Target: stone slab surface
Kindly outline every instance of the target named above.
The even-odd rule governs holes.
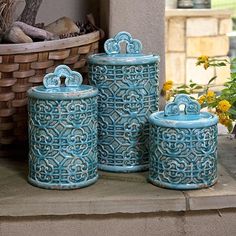
[[[6,217],[0,218],[0,235],[3,236],[81,236],[236,236],[236,230],[235,224],[236,220],[236,210],[224,209],[226,210],[175,212],[148,213],[136,214],[119,214],[97,215],[42,216],[24,217]]]
[[[78,214],[96,214],[121,213],[155,212],[162,211],[181,211],[185,210],[185,198],[182,192],[158,188],[146,182],[146,177],[147,173],[125,174],[113,174],[100,172],[100,178],[96,184],[86,188],[74,190],[47,190],[34,187],[27,183],[27,169],[25,164],[18,161],[10,162],[5,158],[0,161],[0,216],[18,216],[41,215],[55,215]]]
[[[147,172],[130,174],[119,174],[100,172],[100,178],[97,183],[87,188],[75,190],[65,190],[61,191],[55,190],[47,190],[34,187],[27,183],[27,162],[10,158],[0,158],[0,216],[28,216],[51,215],[96,214],[127,213],[138,213],[165,212],[170,211],[175,212],[191,210],[200,210],[231,208],[236,208],[236,182],[234,178],[234,172],[231,173],[227,164],[233,166],[231,162],[225,162],[225,156],[234,158],[234,165],[236,165],[235,152],[235,140],[231,143],[224,137],[220,137],[219,144],[219,150],[220,160],[224,159],[223,164],[226,168],[220,165],[219,170],[219,181],[215,186],[208,189],[189,191],[178,191],[159,188],[146,182]],[[232,171],[236,170],[232,168]]]
[[[218,169],[219,178],[218,183],[211,187],[207,189],[187,191],[185,191],[185,194],[187,202],[187,209],[190,210],[204,210],[230,208],[235,208],[236,206],[236,182],[227,172],[224,168],[220,165]]]
[[[185,191],[185,195],[187,200],[187,204],[190,210],[216,209],[227,208],[231,208],[236,207],[236,147],[236,140],[231,136],[227,135],[219,136],[218,155],[219,161],[221,164],[218,169],[219,179],[217,184],[207,189],[191,191]]]

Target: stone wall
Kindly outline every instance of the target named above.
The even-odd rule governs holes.
[[[229,40],[227,33],[231,32],[232,30],[231,12],[227,10],[199,10],[173,9],[171,10],[166,10],[166,30],[165,34],[166,40],[166,45],[165,49],[166,53],[166,80],[173,80],[175,84],[181,84],[185,83],[188,84],[191,80],[200,84],[206,84],[211,77],[217,75],[217,78],[214,84],[215,87],[222,86],[229,76],[230,71],[230,67],[210,68],[206,70],[201,67],[197,67],[196,64],[197,57],[204,55],[220,58],[227,58],[229,47]]]

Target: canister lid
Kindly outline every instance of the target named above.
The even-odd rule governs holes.
[[[149,118],[150,123],[159,126],[163,127],[182,128],[199,128],[208,127],[217,124],[218,120],[218,117],[208,112],[200,112],[200,106],[198,102],[192,99],[188,96],[184,94],[180,94],[175,97],[174,101],[167,104],[164,111],[158,112],[153,113]],[[179,106],[184,105],[184,110],[181,110]]]
[[[82,76],[79,72],[73,71],[66,65],[61,65],[56,67],[55,71],[46,75],[43,80],[43,86],[39,86],[33,87],[28,90],[28,96],[41,99],[60,100],[67,100],[83,98],[87,97],[91,97],[97,95],[98,91],[96,88],[88,85],[82,85]],[[61,86],[61,79],[63,76],[65,79],[65,84]]]
[[[128,64],[137,65],[144,64],[155,63],[160,60],[160,57],[156,55],[150,54],[151,55],[146,55],[141,53],[142,49],[142,44],[139,40],[135,39],[134,40],[130,34],[130,33],[124,31],[120,32],[113,38],[107,39],[104,45],[104,47],[105,53],[96,54],[89,56],[88,61],[90,64],[109,65],[124,65]],[[119,45],[123,42],[127,43],[126,44],[126,53],[124,54],[121,53],[121,45]]]

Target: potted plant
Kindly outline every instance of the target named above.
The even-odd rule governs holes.
[[[173,88],[173,81],[167,81],[163,86],[161,94],[165,97],[167,101],[171,99],[174,95],[181,93],[190,94],[194,94],[198,93],[199,95],[197,99],[202,108],[205,108],[214,113],[219,117],[219,122],[226,127],[230,133],[232,132],[236,136],[236,127],[235,123],[236,119],[236,58],[230,60],[224,59],[211,58],[207,56],[202,56],[197,59],[196,66],[203,66],[206,70],[210,67],[223,67],[228,65],[226,64],[230,64],[231,68],[231,72],[229,80],[225,84],[224,89],[219,92],[214,92],[210,87],[212,83],[216,78],[216,76],[212,77],[209,81],[207,85],[203,86],[196,83],[192,82],[188,85],[183,85]]]

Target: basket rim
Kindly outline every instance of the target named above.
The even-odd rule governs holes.
[[[49,41],[37,42],[30,43],[12,44],[0,44],[0,55],[8,55],[21,54],[25,54],[39,52],[56,50],[63,49],[80,46],[89,44],[98,41],[100,38],[100,34],[99,30],[94,32],[83,35],[74,37]]]

